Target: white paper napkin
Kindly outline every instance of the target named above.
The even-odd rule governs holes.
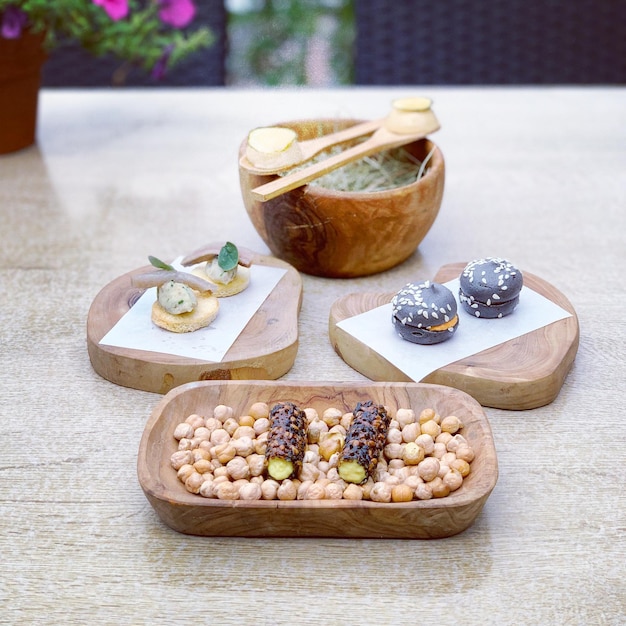
[[[148,289],[130,309],[102,339],[99,344],[162,353],[212,362],[220,362],[248,323],[287,271],[286,269],[252,264],[249,287],[237,295],[220,299],[220,306],[218,316],[208,327],[189,333],[173,333],[155,326],[151,320],[151,307],[156,298],[156,288]]]
[[[526,286],[522,288],[519,303],[512,314],[499,319],[476,318],[465,312],[458,300],[459,280],[455,279],[444,284],[456,295],[460,324],[452,338],[439,344],[429,345],[414,344],[399,337],[391,321],[392,307],[390,303],[341,321],[337,325],[391,363],[414,381],[419,382],[431,373],[447,365],[570,316],[569,312]]]

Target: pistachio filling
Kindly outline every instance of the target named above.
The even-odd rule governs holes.
[[[185,284],[170,280],[157,288],[157,299],[160,305],[170,314],[177,315],[193,311],[197,305],[197,298],[193,290]]]
[[[215,257],[212,261],[207,263],[206,272],[209,278],[213,281],[223,284],[227,284],[233,281],[237,274],[237,265],[233,268],[229,270],[223,270],[218,261],[218,257]]]

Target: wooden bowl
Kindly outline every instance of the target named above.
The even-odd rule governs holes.
[[[420,180],[408,185],[378,192],[341,192],[309,184],[265,202],[254,199],[250,193],[253,188],[273,180],[278,176],[256,174],[239,165],[241,189],[244,203],[253,225],[274,255],[286,261],[302,272],[319,276],[348,278],[369,275],[389,269],[407,259],[415,250],[430,229],[439,211],[443,195],[445,172],[443,155],[437,147],[429,162],[427,172]],[[300,140],[310,139],[327,133],[356,124],[360,120],[338,120],[328,119],[293,122],[279,124],[295,129]],[[435,146],[430,140],[422,139],[404,147],[421,162]],[[240,158],[245,152],[247,139],[240,146]]]
[[[154,409],[142,436],[138,457],[138,478],[146,497],[164,523],[175,530],[187,534],[211,536],[280,537],[292,536],[397,538],[435,538],[452,536],[468,528],[477,517],[496,483],[498,475],[497,459],[490,425],[482,407],[465,392],[443,386],[418,383],[295,383],[276,381],[204,381],[185,384],[169,392]],[[476,452],[470,472],[460,488],[444,498],[403,503],[379,503],[368,501],[334,500],[302,501],[231,501],[212,499],[188,492],[170,465],[170,455],[179,447],[173,436],[175,426],[192,413],[208,415],[217,404],[232,406],[237,415],[245,414],[252,403],[260,400],[272,405],[281,401],[292,401],[302,407],[314,407],[320,414],[325,408],[336,407],[343,411],[351,411],[357,402],[368,399],[386,405],[393,414],[399,408],[432,408],[442,415],[455,414],[464,422],[463,433]]]

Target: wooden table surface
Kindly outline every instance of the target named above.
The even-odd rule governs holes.
[[[626,622],[626,439],[624,428],[626,361],[625,287],[626,253],[626,91],[622,88],[545,88],[431,88],[414,95],[430,95],[443,128],[433,138],[445,153],[447,178],[441,214],[416,253],[398,268],[367,278],[344,280],[305,277],[298,355],[285,380],[365,380],[336,355],[328,340],[328,312],[335,299],[352,291],[391,291],[411,279],[428,279],[444,264],[499,254],[553,284],[570,299],[580,319],[580,345],[575,363],[556,401],[542,408],[521,412],[487,409],[499,458],[500,479],[475,524],[460,535],[441,540],[255,539],[191,537],[163,526],[141,491],[136,474],[137,451],[144,424],[160,396],[111,384],[93,372],[86,349],[85,328],[88,309],[96,294],[112,279],[145,263],[148,253],[170,259],[212,240],[229,239],[266,255],[268,251],[244,212],[238,185],[237,147],[250,128],[298,118],[332,116],[374,118],[385,114],[393,97],[407,95],[407,89],[103,91],[43,91],[38,146],[0,158],[0,431],[0,624],[415,624],[509,624],[618,625]]]

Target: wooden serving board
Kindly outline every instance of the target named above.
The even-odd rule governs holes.
[[[270,537],[301,537],[440,538],[457,534],[468,528],[480,513],[498,479],[498,462],[490,424],[482,407],[470,396],[456,389],[441,386],[416,383],[333,383],[273,381],[203,381],[180,386],[165,395],[154,409],[146,424],[139,448],[137,468],[139,482],[148,500],[162,521],[174,530],[188,534],[207,536]],[[398,503],[384,503],[362,500],[217,500],[188,492],[171,466],[170,457],[179,448],[174,436],[175,427],[193,413],[208,416],[218,404],[232,407],[235,416],[245,415],[254,402],[264,402],[271,406],[278,402],[292,401],[302,408],[312,407],[321,415],[326,408],[336,408],[344,412],[352,411],[357,402],[369,400],[385,405],[394,416],[398,408],[412,408],[417,412],[430,407],[441,415],[457,415],[463,423],[462,433],[476,452],[470,472],[459,489],[442,498]]]
[[[140,297],[144,291],[131,285],[131,276],[150,270],[150,266],[140,268],[118,277],[101,290],[94,300],[88,313],[87,328],[88,351],[93,368],[99,375],[116,384],[141,390],[164,394],[177,386],[188,382],[215,379],[226,380],[275,379],[285,374],[292,367],[298,349],[298,319],[302,298],[302,281],[299,273],[290,265],[278,259],[246,251],[253,255],[253,264],[285,268],[286,273],[252,318],[220,362],[211,362],[172,355],[103,345],[98,343]]]
[[[574,361],[579,341],[579,323],[573,307],[566,297],[551,285],[537,276],[524,272],[524,284],[569,312],[572,316],[450,364],[430,374],[420,382],[442,384],[462,390],[471,395],[483,406],[513,410],[533,409],[551,403],[557,396]],[[410,381],[403,372],[373,350],[336,325],[343,320],[389,303],[395,293],[357,293],[347,295],[337,300],[331,307],[329,322],[329,336],[335,350],[347,364],[372,380],[381,381]],[[443,283],[458,277],[466,263],[443,265],[432,280]]]

